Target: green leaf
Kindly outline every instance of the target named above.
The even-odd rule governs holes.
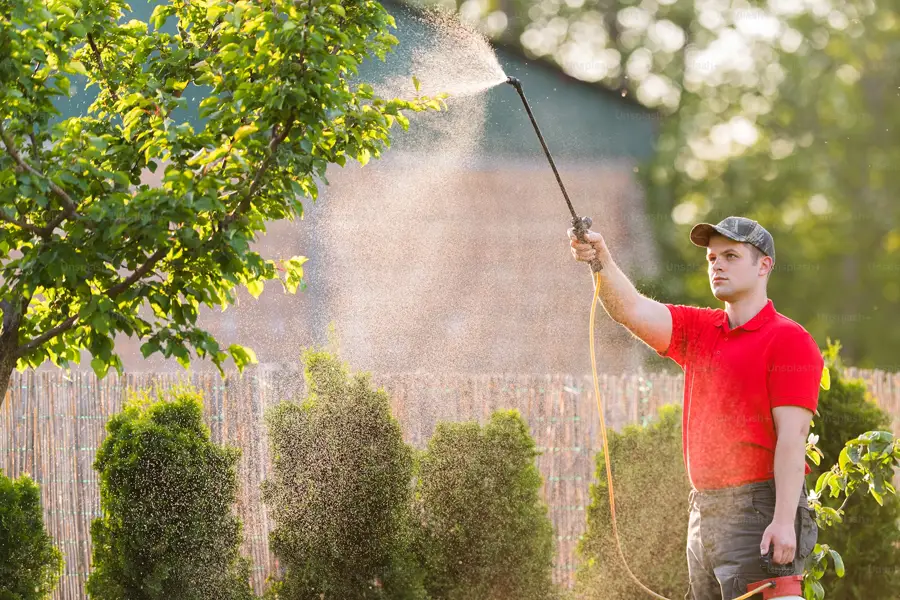
[[[264,289],[264,282],[261,280],[255,280],[247,283],[247,288],[249,293],[255,298],[259,298]]]
[[[85,67],[84,64],[76,60],[68,62],[64,70],[68,72],[74,73],[85,76],[88,76],[88,72]]]
[[[228,351],[235,363],[239,371],[243,371],[244,367],[250,364],[255,364],[258,362],[255,353],[250,349],[233,343],[228,349]]]
[[[341,17],[346,17],[346,11],[341,5],[337,4],[333,4],[329,6],[330,10]]]
[[[94,357],[91,361],[91,366],[94,372],[98,378],[103,379],[106,375],[108,371],[109,367],[108,362],[99,357]]]
[[[827,366],[824,366],[822,374],[820,384],[821,388],[825,390],[830,390],[830,375],[829,370]]]
[[[301,256],[295,256],[284,262],[285,275],[284,286],[286,291],[291,294],[296,293],[297,289],[303,282],[303,264],[309,259]]]
[[[253,124],[241,126],[235,133],[234,136],[235,141],[239,141],[252,134],[258,131],[257,126]]]
[[[141,345],[140,350],[143,358],[147,358],[156,352],[160,350],[159,342],[155,340],[151,340]]]
[[[81,23],[74,22],[67,26],[67,30],[75,36],[80,37],[84,37],[88,34],[85,28]]]
[[[845,573],[845,567],[841,555],[836,551],[832,549],[828,549],[831,556],[835,566],[835,572],[838,577],[843,577]]]

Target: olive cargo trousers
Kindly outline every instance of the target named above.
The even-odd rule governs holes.
[[[684,600],[731,600],[747,592],[747,584],[774,577],[765,571],[760,562],[760,546],[764,532],[772,521],[775,509],[775,480],[771,479],[740,486],[702,492],[695,489],[690,492],[690,510],[687,545],[687,553],[690,587]],[[797,547],[793,564],[794,574],[802,574],[805,560],[811,553],[816,543],[819,530],[807,502],[807,488],[804,482],[801,495],[798,499],[795,520]]]

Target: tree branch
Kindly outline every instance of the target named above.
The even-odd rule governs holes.
[[[124,291],[148,272],[168,253],[168,248],[164,247],[159,249],[150,256],[145,263],[140,266],[130,275],[125,279],[107,290],[106,295],[111,298],[115,298],[119,294]]]
[[[27,231],[43,237],[45,234],[44,228],[38,227],[29,223],[12,218],[6,215],[4,212],[0,211],[0,220],[17,226]]]
[[[77,320],[77,315],[69,318],[17,348],[16,355],[17,358],[23,356],[33,349],[38,347],[42,344],[71,328]]]
[[[201,45],[201,50],[207,50],[212,42],[215,36],[216,31],[218,27],[221,23],[221,17],[218,17],[214,23],[210,31],[209,35],[202,46]]]
[[[160,248],[148,258],[146,262],[125,279],[108,289],[105,294],[109,298],[114,298],[124,291],[153,268],[168,252],[168,248]],[[17,348],[16,357],[20,357],[49,340],[72,328],[78,320],[78,315],[69,317],[64,321]]]
[[[293,119],[286,125],[281,133],[277,134],[273,131],[273,137],[269,144],[269,154],[260,166],[256,173],[244,198],[235,210],[223,219],[220,226],[220,230],[237,220],[239,216],[249,210],[252,199],[255,194],[262,183],[263,178],[275,157],[278,148],[282,142],[286,139],[293,127]]]
[[[100,51],[96,45],[92,35],[90,32],[87,36],[88,42],[94,54],[95,59],[98,63],[101,72],[106,80],[107,88],[113,101],[118,103],[118,97],[116,93],[113,89],[104,65]]]
[[[38,147],[36,138],[33,132],[29,132],[29,138],[31,142],[32,152],[33,158],[38,168],[42,168],[41,162],[40,151]]]
[[[0,122],[0,136],[9,154],[20,167],[34,176],[44,179],[47,181],[51,190],[60,200],[64,208],[63,212],[54,219],[43,228],[41,235],[45,237],[49,236],[58,225],[66,218],[78,218],[76,211],[76,205],[69,195],[55,183],[42,173],[37,170],[25,161],[16,148],[14,142],[3,126],[2,120]],[[85,223],[86,227],[93,229],[90,224]]]

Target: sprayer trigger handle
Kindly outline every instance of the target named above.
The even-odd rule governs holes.
[[[583,217],[577,217],[573,218],[573,226],[575,235],[580,241],[585,242],[587,241],[585,235],[592,225],[592,218],[585,216]],[[600,259],[595,259],[589,262],[593,273],[599,273],[603,269]]]

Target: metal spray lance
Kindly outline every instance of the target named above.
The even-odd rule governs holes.
[[[592,221],[590,217],[581,217],[577,216],[552,157],[532,112],[531,108],[523,92],[521,83],[517,78],[510,76],[505,81],[514,87],[518,93],[524,105],[531,122],[554,174],[572,217],[572,224],[576,237],[583,242],[586,242],[585,236],[586,232],[592,225]],[[599,259],[595,259],[590,262],[591,269],[595,273],[599,273],[602,269],[602,264]]]

